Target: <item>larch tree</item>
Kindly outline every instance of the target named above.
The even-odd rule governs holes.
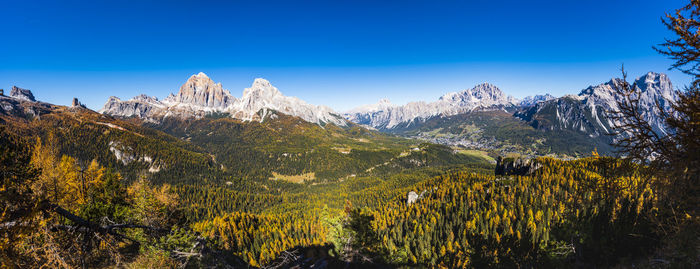
[[[659,225],[659,231],[662,238],[673,238],[666,241],[677,245],[686,240],[695,241],[688,247],[680,247],[695,253],[685,253],[687,257],[697,258],[697,239],[700,235],[700,178],[700,0],[691,0],[689,4],[662,18],[663,24],[674,33],[675,37],[666,39],[664,43],[654,46],[655,50],[675,61],[671,68],[676,69],[694,78],[691,84],[676,92],[677,98],[673,100],[656,101],[655,107],[663,124],[664,132],[657,130],[649,119],[644,116],[644,110],[640,102],[641,90],[637,85],[626,82],[626,74],[623,67],[623,83],[616,90],[620,97],[617,102],[619,109],[611,114],[616,123],[614,135],[618,135],[614,144],[621,155],[648,168],[647,174],[653,177],[652,183],[659,198],[659,213],[652,216]],[[671,105],[665,105],[661,102],[666,102]]]
[[[33,219],[36,214],[40,212],[39,205],[34,198],[31,186],[38,178],[40,171],[30,164],[31,154],[30,148],[19,137],[11,135],[0,127],[0,173],[1,177],[0,188],[0,267],[6,267],[10,268],[20,266],[21,262],[17,259],[21,257],[17,253],[15,241],[29,235],[34,231]]]

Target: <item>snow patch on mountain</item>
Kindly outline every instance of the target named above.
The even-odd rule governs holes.
[[[524,107],[532,106],[540,102],[543,102],[551,100],[557,98],[550,94],[543,94],[545,95],[540,95],[528,96],[524,98],[519,102],[519,106]]]

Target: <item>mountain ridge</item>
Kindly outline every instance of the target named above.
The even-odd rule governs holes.
[[[432,117],[445,117],[478,110],[500,109],[514,112],[515,116],[524,120],[529,121],[533,113],[532,109],[539,110],[548,104],[558,103],[563,106],[569,99],[584,103],[589,108],[583,108],[579,114],[587,112],[592,114],[592,118],[601,128],[586,127],[580,124],[567,126],[571,129],[578,128],[584,131],[594,129],[599,132],[595,136],[603,134],[598,129],[609,132],[614,123],[598,114],[617,109],[614,94],[614,89],[620,86],[621,80],[614,77],[608,82],[588,87],[580,91],[578,95],[566,95],[558,98],[549,94],[529,96],[521,100],[506,95],[500,88],[488,83],[477,84],[473,89],[447,93],[434,102],[414,101],[402,106],[394,105],[384,99],[375,104],[361,106],[350,110],[344,114],[347,120],[381,130],[389,131],[407,127],[413,124],[419,124]],[[653,122],[657,129],[665,133],[659,120],[653,117],[660,112],[655,110],[654,103],[660,100],[665,107],[669,105],[665,100],[675,100],[671,83],[667,76],[662,73],[649,72],[635,80],[635,85],[642,89],[643,95],[641,99],[647,119]],[[531,123],[536,128],[542,127],[536,122]],[[565,124],[566,118],[560,118],[561,122]]]
[[[607,113],[620,110],[617,104],[621,97],[616,94],[616,89],[622,86],[623,81],[618,78],[614,78],[607,82],[585,88],[577,95],[567,95],[563,97],[538,103],[515,113],[514,116],[526,121],[536,128],[554,130],[568,129],[586,132],[592,137],[599,137],[613,132],[612,128],[618,123]],[[644,119],[651,123],[655,131],[665,134],[664,124],[658,116],[661,112],[656,106],[657,101],[666,110],[670,109],[670,103],[676,100],[677,96],[670,81],[666,75],[662,73],[649,72],[635,79],[633,84],[640,90],[640,105]]]
[[[201,118],[212,113],[223,113],[244,121],[262,121],[273,111],[299,117],[309,122],[323,126],[330,123],[344,127],[349,125],[347,121],[327,106],[320,106],[309,104],[296,97],[285,96],[268,81],[262,78],[255,79],[251,87],[244,89],[242,98],[236,98],[219,83],[215,83],[205,73],[201,72],[190,77],[181,87],[177,94],[171,94],[161,101],[154,97],[147,96],[142,94],[128,100],[124,101],[114,96],[110,97],[99,112],[119,117],[137,117],[149,122],[157,123],[168,117],[189,118]]]
[[[402,124],[406,124],[410,125],[412,121],[423,121],[429,118],[437,116],[449,116],[472,111],[476,109],[501,108],[515,106],[517,101],[514,97],[505,95],[499,88],[494,85],[487,83],[481,83],[470,89],[457,92],[448,93],[442,96],[436,101],[428,103],[424,101],[411,102],[402,106],[397,106],[389,105],[384,101],[374,105],[366,105],[362,107],[354,109],[345,114],[346,119],[356,123],[372,127],[378,129],[392,129]]]
[[[607,82],[587,87],[575,94],[569,94],[557,98],[549,94],[527,97],[522,100],[504,98],[505,94],[496,87],[485,84],[478,85],[472,90],[448,93],[432,104],[444,104],[442,111],[431,110],[427,102],[413,102],[403,106],[392,105],[388,102],[362,106],[345,114],[349,120],[363,125],[399,135],[457,147],[487,150],[507,154],[514,150],[520,152],[530,152],[534,155],[553,154],[564,154],[568,156],[584,156],[596,148],[606,154],[614,152],[610,144],[624,136],[610,136],[616,123],[609,112],[618,110],[617,103],[619,96],[615,93],[622,83],[621,79],[613,78]],[[656,103],[661,104],[664,110],[670,109],[670,105],[677,97],[669,78],[663,73],[648,72],[633,81],[640,93],[640,103],[644,118],[651,123],[655,131],[666,134]],[[577,145],[567,144],[567,140],[571,142],[576,141]],[[480,113],[490,111],[502,113]],[[424,111],[414,110],[428,108]]]

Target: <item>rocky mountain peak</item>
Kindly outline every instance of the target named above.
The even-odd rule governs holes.
[[[10,97],[13,97],[17,99],[34,102],[36,101],[34,96],[31,91],[27,89],[23,89],[15,86],[13,86],[11,91],[10,93]]]
[[[115,96],[110,96],[108,99],[107,103],[114,102],[121,102],[121,99]]]
[[[662,73],[648,72],[648,73],[635,79],[634,83],[641,92],[642,103],[646,99],[654,99],[662,97],[671,100],[675,98],[675,94],[670,80],[667,75]],[[623,80],[619,78],[614,78],[605,83],[589,87],[581,91],[578,95],[582,98],[606,99],[602,101],[613,102],[616,90],[617,89],[622,86]]]
[[[234,118],[247,121],[263,121],[274,111],[293,116],[299,117],[307,121],[321,125],[331,123],[341,126],[346,126],[347,122],[341,117],[335,114],[332,109],[322,106],[311,105],[295,97],[285,96],[267,80],[261,78],[255,79],[251,87],[244,90],[242,98],[238,99],[232,96],[228,91],[223,89],[220,83],[215,83],[205,74],[201,72],[190,77],[182,86],[177,94],[171,94],[162,101],[154,97],[147,96],[142,94],[127,101],[123,101],[115,97],[111,97],[99,112],[111,115],[126,117],[136,116],[150,122],[159,123],[164,117],[202,117],[210,113],[221,112],[230,114]]]
[[[665,84],[669,84],[670,80],[666,74],[653,72],[651,72],[651,71],[646,74],[642,76],[637,80],[646,82],[643,84],[654,84],[658,85]]]
[[[194,77],[195,77],[199,79],[209,79],[209,77],[204,73],[203,72],[199,72],[198,74],[191,76]]]
[[[472,96],[480,100],[483,99],[488,99],[496,101],[497,100],[506,100],[507,97],[500,88],[492,84],[488,83],[483,83],[474,87],[471,91],[471,96]]]
[[[133,101],[138,101],[150,103],[155,103],[159,102],[158,98],[156,97],[149,96],[145,94],[141,94],[137,96],[136,96],[131,99]]]
[[[251,87],[244,89],[243,96],[235,103],[231,109],[233,116],[240,119],[249,120],[257,120],[262,121],[270,111],[277,111],[289,115],[297,116],[309,122],[320,124],[325,123],[333,123],[340,126],[346,126],[347,124],[343,118],[338,116],[329,107],[308,104],[304,101],[298,98],[284,95],[268,81],[261,78],[256,78]]]
[[[255,78],[252,87],[255,88],[267,88],[272,87],[271,83],[267,80],[263,78]]]
[[[220,108],[228,106],[233,99],[234,99],[228,91],[223,89],[221,83],[216,83],[205,74],[202,72],[191,76],[180,88],[178,94],[170,96],[163,101],[170,103],[188,104],[211,108],[218,107]]]
[[[381,101],[377,104],[362,106],[349,111],[344,115],[348,120],[380,129],[390,129],[400,126],[408,126],[414,122],[421,121],[437,116],[449,116],[464,113],[478,109],[501,109],[505,107],[512,107],[516,105],[516,100],[511,96],[505,95],[499,88],[492,84],[486,83],[482,83],[477,85],[471,89],[455,92],[447,93],[434,102],[411,102],[402,106],[394,106],[387,102],[385,103]]]
[[[503,92],[496,86],[487,82],[484,82],[473,87],[471,91],[474,93],[490,93],[498,95],[503,95]]]
[[[441,99],[439,100],[454,103],[473,103],[482,102],[486,101],[487,103],[498,102],[504,102],[504,103],[509,101],[509,97],[504,94],[498,87],[492,84],[488,83],[481,83],[470,89],[459,92],[448,93],[439,98]]]
[[[364,105],[347,111],[347,114],[367,113],[371,113],[380,111],[384,111],[392,107],[395,107],[395,105],[391,103],[388,99],[384,98],[381,98],[377,103],[373,104]]]
[[[659,95],[668,98],[674,97],[673,88],[671,82],[667,75],[662,73],[649,72],[635,80],[637,87],[639,87],[642,92],[652,91]]]
[[[253,83],[251,87],[244,89],[243,95],[242,99],[254,102],[254,101],[265,100],[270,100],[277,96],[282,96],[281,92],[275,87],[271,85],[271,84],[268,80],[261,78],[256,78]]]
[[[548,94],[540,95],[528,96],[524,98],[520,101],[519,105],[522,107],[535,105],[536,104],[540,102],[543,102],[551,100],[557,98],[552,95],[547,93]]]
[[[71,107],[76,108],[86,108],[86,106],[79,101],[78,98],[73,98],[72,102],[71,103]]]
[[[622,86],[623,80],[618,78],[613,78],[607,82],[594,86],[590,86],[583,90],[577,95],[571,95],[545,102],[540,102],[522,112],[516,113],[516,116],[530,122],[532,126],[541,129],[557,130],[566,129],[587,133],[591,137],[600,137],[611,132],[619,122],[608,113],[612,111],[619,111],[618,101],[623,97],[617,94],[617,90]],[[659,116],[661,112],[657,105],[661,105],[662,109],[668,111],[673,101],[678,100],[669,78],[664,74],[650,72],[634,80],[635,85],[638,89],[639,111],[645,121],[649,122],[652,128],[659,133],[666,134],[664,122]],[[614,140],[622,137],[626,134],[621,134],[617,136],[608,138]]]

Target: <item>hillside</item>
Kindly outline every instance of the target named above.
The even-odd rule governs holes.
[[[0,118],[11,132],[40,138],[58,149],[57,154],[73,156],[84,164],[96,159],[102,165],[114,168],[130,180],[146,177],[157,183],[208,185],[263,190],[270,184],[283,184],[287,180],[306,175],[305,182],[335,181],[375,173],[374,169],[404,159],[428,154],[430,161],[423,160],[393,165],[392,171],[434,165],[455,165],[472,162],[489,163],[485,160],[454,152],[449,148],[426,144],[373,131],[352,124],[340,127],[330,124],[324,126],[274,111],[268,111],[260,121],[242,121],[224,113],[208,114],[202,117],[166,117],[159,123],[154,123],[149,120],[131,117],[121,119],[95,112],[80,106],[66,107],[12,97],[0,97],[4,105],[3,114]]]
[[[602,154],[613,154],[608,138],[593,139],[587,134],[567,129],[556,132],[535,128],[524,121],[514,117],[512,113],[500,110],[480,111],[444,117],[435,117],[427,120],[421,124],[411,125],[405,128],[394,128],[392,132],[408,137],[426,140],[431,142],[463,148],[469,148],[485,150],[495,155],[520,154],[534,156],[554,155],[561,156],[588,156],[595,148]]]
[[[608,266],[649,254],[658,241],[647,216],[656,207],[644,166],[603,156],[567,161],[548,158],[531,160],[528,175],[494,176],[494,165],[488,157],[440,144],[489,149],[491,154],[506,152],[535,156],[560,151],[579,157],[592,148],[608,149],[583,133],[562,129],[557,137],[503,110],[477,110],[452,116],[427,118],[422,124],[394,129],[403,135],[441,143],[426,143],[368,129],[351,123],[345,126],[316,123],[275,111],[260,112],[258,121],[243,121],[225,113],[211,113],[198,117],[166,117],[157,122],[137,117],[118,118],[88,110],[78,103],[67,108],[16,96],[0,97],[3,140],[22,135],[32,155],[30,164],[42,170],[37,183],[27,185],[44,195],[50,210],[87,226],[126,227],[127,234],[94,241],[103,244],[125,244],[120,236],[134,237],[132,244],[148,245],[150,250],[120,250],[128,263],[137,264],[151,260],[142,255],[154,255],[165,262],[207,265],[234,264],[257,267],[288,263],[351,264],[355,266],[386,266],[507,267],[524,264],[548,267],[587,266]],[[46,219],[41,221],[57,236],[67,236],[77,228],[69,226],[64,233],[58,220]],[[99,248],[90,254],[91,263],[97,266],[105,261]],[[124,223],[133,222],[143,224],[105,224],[101,216]],[[646,234],[645,238],[627,238],[630,233]],[[145,232],[139,229],[165,230],[167,226],[170,232]],[[173,240],[181,245],[169,245],[157,240]],[[31,237],[34,243],[47,240]],[[26,97],[32,92],[17,91]],[[198,258],[183,258],[190,253]]]

